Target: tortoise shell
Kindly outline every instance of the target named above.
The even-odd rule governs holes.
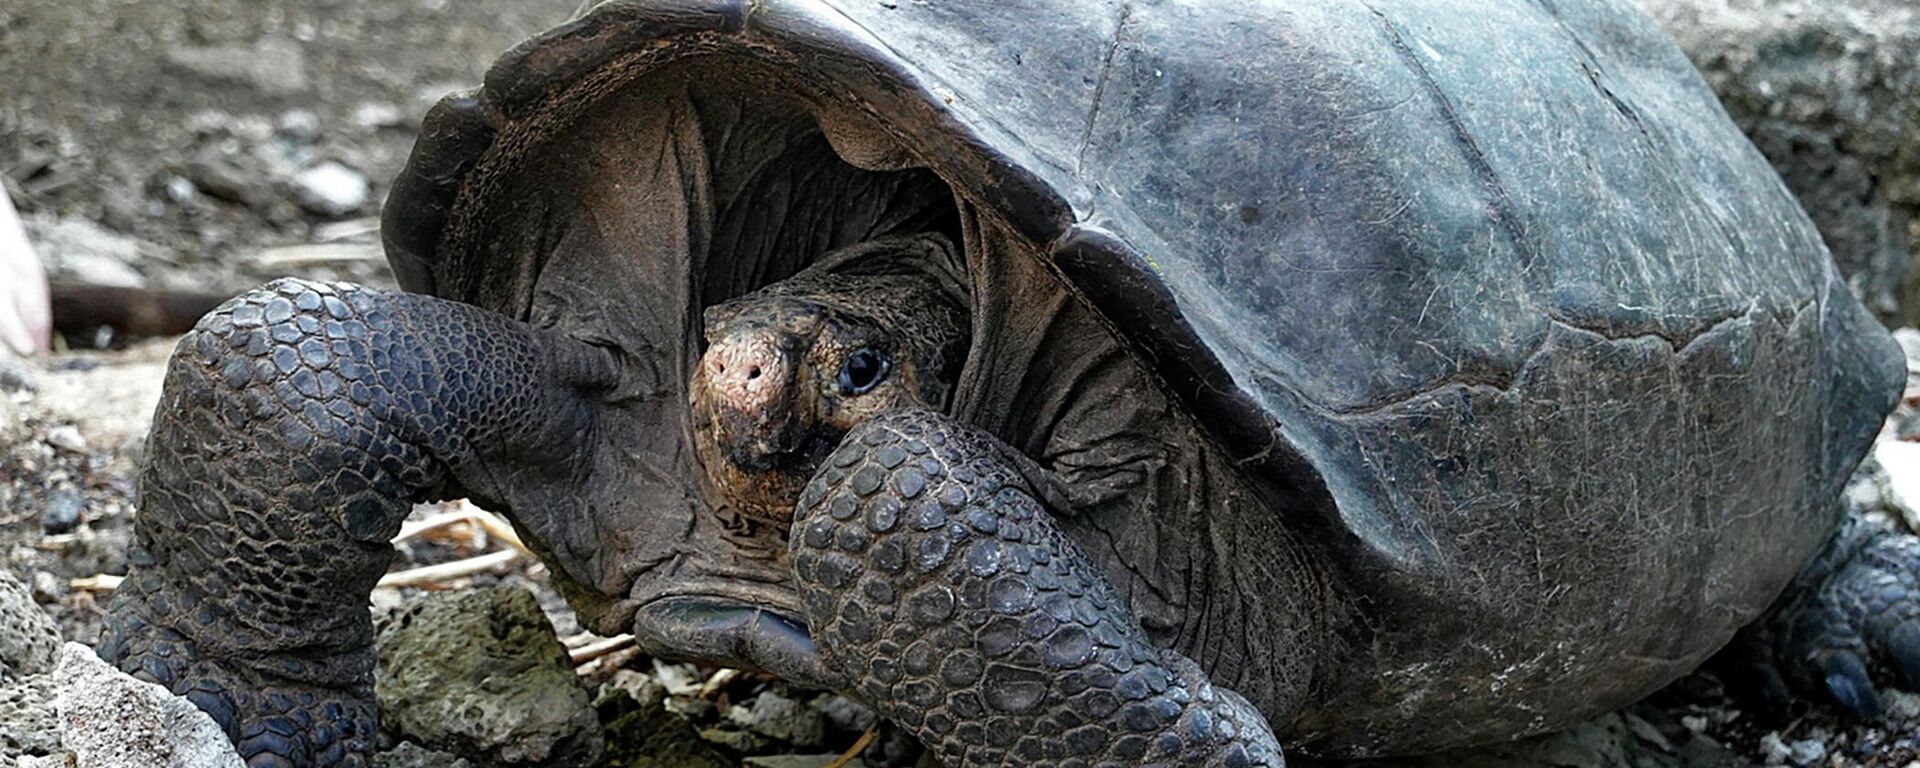
[[[1901,355],[1847,288],[1807,216],[1666,35],[1626,0],[1305,0],[1286,4],[1046,0],[1030,3],[819,0],[607,0],[503,57],[480,88],[437,106],[385,209],[385,245],[403,287],[472,303],[622,347],[649,372],[628,398],[636,495],[664,511],[596,521],[525,520],[548,547],[583,565],[565,576],[601,595],[634,595],[632,568],[650,531],[688,524],[684,442],[675,425],[703,307],[791,274],[819,255],[865,238],[932,226],[1017,248],[1097,316],[1242,474],[1271,526],[1301,533],[1358,600],[1338,639],[1345,674],[1321,682],[1312,715],[1274,727],[1317,752],[1364,754],[1420,749],[1541,730],[1639,697],[1696,666],[1769,603],[1833,527],[1838,492],[1900,388]],[[973,296],[1021,311],[1026,298]]]

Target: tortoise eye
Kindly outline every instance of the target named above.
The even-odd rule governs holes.
[[[854,352],[846,358],[838,373],[836,383],[839,390],[844,394],[857,395],[869,392],[883,380],[890,369],[890,360],[882,353],[870,348],[864,348]]]

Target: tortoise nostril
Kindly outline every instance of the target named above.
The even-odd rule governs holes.
[[[762,373],[761,368],[755,365],[754,367],[750,368],[747,375],[747,380],[754,380],[760,377]]]

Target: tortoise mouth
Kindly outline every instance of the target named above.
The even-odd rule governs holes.
[[[845,681],[830,673],[804,621],[781,609],[724,595],[688,593],[660,597],[643,604],[635,611],[633,633],[642,649],[657,656],[768,673],[799,685],[827,689],[842,688]]]

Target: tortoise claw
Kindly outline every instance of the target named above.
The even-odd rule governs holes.
[[[1810,700],[1829,702],[1869,721],[1881,715],[1880,685],[1920,686],[1920,537],[1854,515],[1847,520],[1822,556],[1815,558],[1765,618],[1743,632],[1736,642],[1740,676],[1761,681],[1748,687],[1761,697],[1764,711],[1785,716],[1784,702],[1770,701],[1769,687],[1782,687]],[[1766,682],[1768,672],[1781,684],[1769,686]]]
[[[1886,652],[1894,668],[1899,672],[1906,687],[1911,690],[1920,690],[1920,622],[1908,622],[1890,634],[1886,640]]]
[[[1863,719],[1877,719],[1880,713],[1879,698],[1865,665],[1857,655],[1848,651],[1834,651],[1820,654],[1815,665],[1825,672],[1823,678],[1824,686],[1834,702]]]

